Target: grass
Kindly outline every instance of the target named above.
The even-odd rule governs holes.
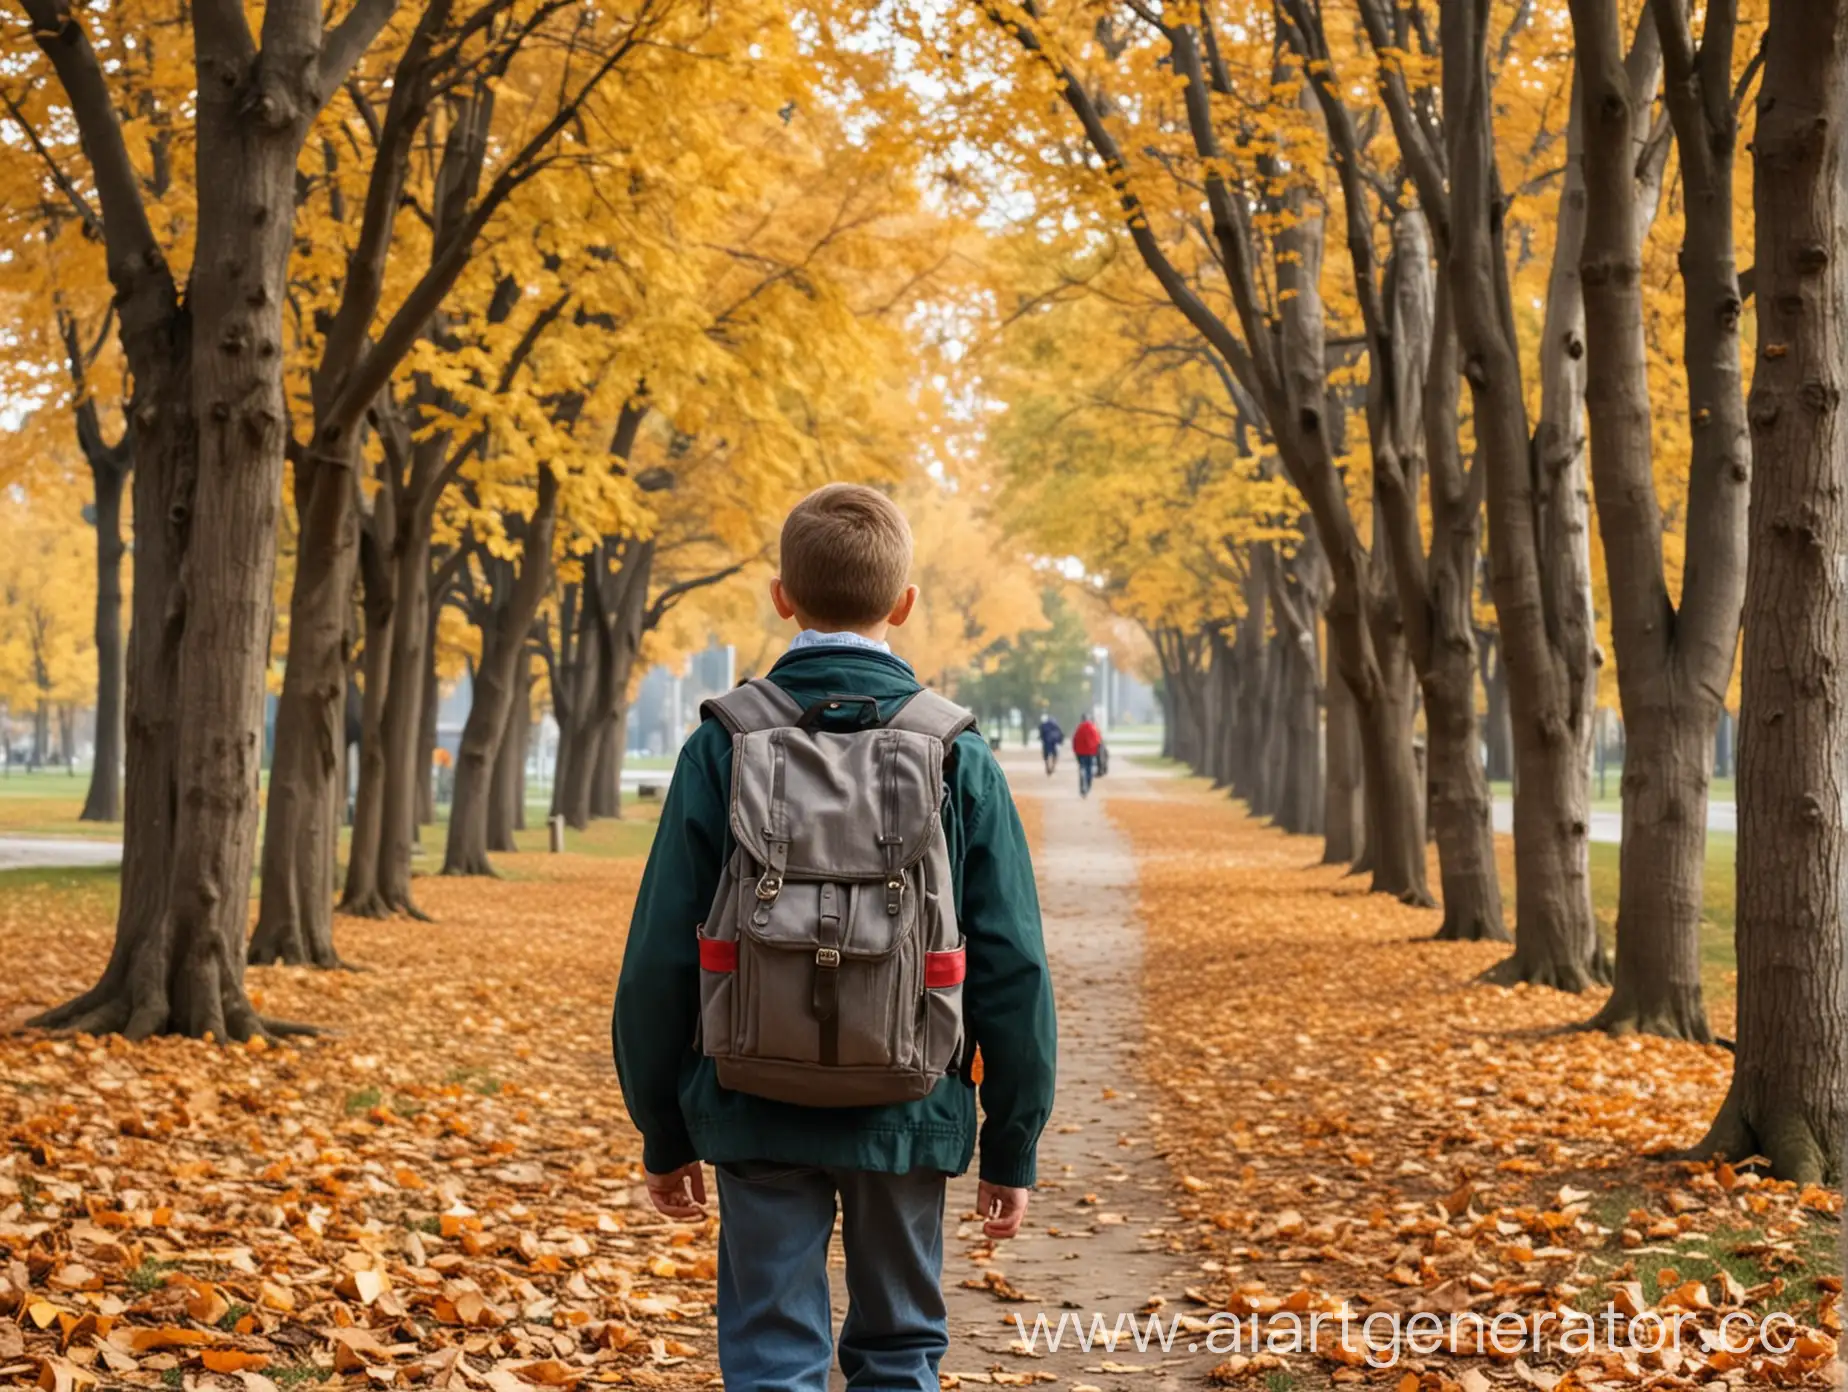
[[[379,1106],[383,1099],[380,1089],[374,1086],[350,1093],[344,1100],[344,1110],[348,1117],[368,1112]]]
[[[64,776],[40,773],[0,780],[0,836],[79,836],[91,839],[120,840],[122,825],[77,822],[85,790],[84,779],[67,788]],[[565,848],[570,853],[619,858],[645,855],[651,845],[661,806],[661,798],[644,799],[632,788],[625,790],[623,819],[598,819],[582,832],[566,829]],[[0,887],[52,889],[77,893],[102,893],[115,885],[118,872],[114,866],[0,871]],[[413,855],[413,874],[432,874],[439,868],[448,830],[448,805],[438,805],[436,822],[422,828]],[[546,801],[529,801],[526,830],[515,833],[515,844],[521,853],[544,853],[549,845]],[[343,858],[350,832],[343,828],[340,842]]]
[[[1591,777],[1592,807],[1594,811],[1621,812],[1621,765],[1612,764],[1606,768],[1602,781],[1595,769]],[[1714,803],[1736,803],[1736,780],[1731,777],[1715,777],[1710,781],[1709,800]],[[1499,800],[1512,800],[1512,784],[1506,781],[1496,780],[1490,784],[1493,796]]]
[[[1732,999],[1736,961],[1734,936],[1736,891],[1735,875],[1736,837],[1733,833],[1709,832],[1704,875],[1701,946],[1704,988],[1710,1005]],[[1594,913],[1608,945],[1614,943],[1620,876],[1620,845],[1593,842],[1589,850]]]
[[[451,1072],[444,1080],[446,1085],[463,1086],[483,1096],[495,1096],[502,1090],[502,1084],[500,1080],[485,1070],[477,1068],[459,1068]]]
[[[1599,1199],[1588,1216],[1614,1234],[1608,1246],[1589,1257],[1584,1272],[1591,1282],[1578,1296],[1578,1307],[1590,1314],[1608,1305],[1613,1282],[1635,1280],[1652,1304],[1687,1280],[1708,1280],[1723,1270],[1748,1289],[1782,1277],[1787,1284],[1781,1292],[1766,1297],[1763,1308],[1768,1312],[1787,1311],[1815,1303],[1824,1292],[1818,1281],[1837,1267],[1837,1233],[1834,1225],[1812,1221],[1792,1238],[1773,1240],[1765,1230],[1740,1222],[1705,1233],[1690,1233],[1674,1240],[1651,1242],[1637,1249],[1624,1249],[1614,1236],[1631,1226],[1630,1211],[1648,1208],[1648,1197],[1638,1189],[1617,1189]]]
[[[128,1276],[130,1286],[139,1293],[147,1294],[159,1289],[165,1284],[167,1274],[178,1265],[174,1262],[147,1258]]]
[[[88,789],[89,775],[80,769],[74,776],[61,769],[28,772],[13,768],[0,778],[0,834],[55,836],[109,841],[120,838],[120,825],[79,821],[79,815]]]
[[[286,1389],[321,1383],[333,1375],[332,1369],[323,1369],[311,1364],[300,1364],[286,1367],[272,1367],[265,1370],[263,1374],[280,1388]]]

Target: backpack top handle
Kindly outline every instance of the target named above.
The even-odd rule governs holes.
[[[877,728],[882,725],[878,701],[871,696],[851,694],[832,694],[815,701],[805,708],[795,723],[796,728],[806,733],[813,733],[820,728],[824,717],[831,713],[840,711],[850,706],[862,708],[870,712],[870,721],[860,728]]]

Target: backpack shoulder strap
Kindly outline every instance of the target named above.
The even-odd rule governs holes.
[[[969,710],[928,689],[920,689],[885,724],[885,728],[909,731],[937,738],[948,748],[963,733],[977,728],[977,717]]]
[[[794,726],[803,714],[802,707],[777,684],[765,678],[755,678],[739,685],[723,695],[706,700],[700,707],[701,718],[714,718],[733,736],[758,731]]]

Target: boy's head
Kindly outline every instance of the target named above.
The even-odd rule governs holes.
[[[781,531],[780,574],[772,583],[772,598],[780,616],[823,631],[850,631],[876,637],[907,619],[917,596],[917,587],[908,583],[913,549],[911,530],[901,511],[884,494],[863,485],[836,482],[809,494],[791,511]]]

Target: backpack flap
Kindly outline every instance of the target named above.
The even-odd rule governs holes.
[[[736,841],[754,861],[780,876],[793,879],[876,880],[916,864],[936,835],[942,792],[943,745],[939,739],[903,730],[887,729],[842,733],[779,728],[742,734],[735,738],[731,828]]]

